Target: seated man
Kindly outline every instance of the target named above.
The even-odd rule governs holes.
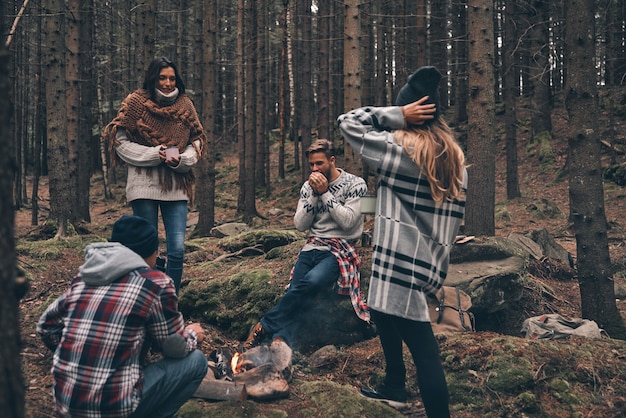
[[[360,293],[359,257],[352,244],[362,235],[363,221],[360,211],[360,197],[366,194],[367,186],[363,179],[336,167],[333,144],[329,140],[319,139],[310,146],[306,153],[311,171],[309,179],[301,187],[299,200],[294,218],[295,227],[300,231],[309,230],[309,236],[292,271],[291,283],[284,297],[253,326],[242,348],[248,349],[256,345],[267,335],[291,345],[295,342],[297,317],[315,293],[319,290],[337,283],[339,293],[351,295],[353,306],[359,318],[369,322],[369,313]]]
[[[208,370],[206,356],[195,347],[203,338],[203,330],[199,324],[184,325],[182,314],[178,310],[177,297],[172,279],[163,273],[153,269],[157,257],[158,239],[157,230],[141,217],[123,216],[114,225],[110,241],[86,246],[84,263],[66,291],[45,310],[37,326],[37,332],[47,347],[54,351],[52,370],[54,378],[54,395],[57,415],[65,417],[144,417],[171,416],[193,395]],[[163,353],[164,357],[155,363],[143,366],[149,348]]]

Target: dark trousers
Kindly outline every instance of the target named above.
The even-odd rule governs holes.
[[[391,388],[404,388],[406,380],[406,371],[403,359],[403,340],[409,349],[416,368],[417,382],[426,411],[429,418],[449,418],[449,396],[445,376],[439,355],[438,345],[429,322],[418,322],[372,310],[371,316],[379,335],[385,358],[386,370],[385,385]]]

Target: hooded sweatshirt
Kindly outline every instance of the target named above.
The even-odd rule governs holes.
[[[47,308],[39,320],[37,332],[47,346],[54,351],[52,371],[55,382],[54,390],[56,409],[58,416],[127,416],[135,410],[141,400],[143,385],[143,359],[150,345],[157,351],[162,351],[164,345],[174,336],[185,341],[184,355],[195,349],[197,343],[195,332],[183,338],[184,323],[182,315],[178,310],[177,299],[172,279],[160,271],[150,269],[140,256],[120,243],[107,243],[88,244],[85,253],[85,262],[67,290]]]

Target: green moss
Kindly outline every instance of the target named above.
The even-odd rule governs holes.
[[[521,393],[523,390],[534,387],[534,378],[531,369],[531,365],[528,360],[516,357],[505,355],[493,359],[487,363],[487,369],[490,373],[486,383],[491,389],[508,393]]]
[[[383,403],[367,399],[361,396],[354,388],[328,381],[316,381],[314,382],[306,382],[301,385],[300,389],[304,395],[312,401],[316,406],[316,413],[310,416],[316,417],[320,416],[318,411],[324,411],[324,418],[358,417],[364,418],[393,417],[403,417],[404,415]]]
[[[176,414],[176,418],[210,418],[214,417],[227,418],[285,418],[288,416],[286,412],[279,409],[273,409],[266,411],[262,411],[256,403],[252,401],[230,401],[214,403],[207,403],[192,399],[183,405]]]
[[[241,273],[224,279],[217,279],[207,282],[205,287],[185,289],[181,294],[179,306],[185,317],[201,319],[224,330],[228,336],[240,340],[246,337],[250,326],[256,322],[265,312],[269,310],[284,293],[282,286],[269,285],[272,281],[272,273],[264,268]]]
[[[550,383],[550,390],[554,398],[559,400],[563,403],[572,407],[576,405],[580,405],[583,401],[577,396],[576,396],[572,390],[570,383],[566,380],[561,378],[554,378]]]
[[[467,370],[462,370],[462,371],[446,374],[446,378],[450,395],[450,399],[453,399],[455,404],[464,405],[464,410],[470,410],[482,408],[485,397],[485,395],[482,389],[481,380],[477,374]]]
[[[259,229],[228,237],[221,239],[218,245],[223,249],[227,251],[232,252],[248,247],[253,247],[257,245],[261,245],[264,251],[268,251],[276,247],[283,246],[295,241],[303,239],[304,235],[296,231],[284,230],[267,230]]]
[[[524,392],[517,396],[514,403],[516,407],[525,412],[530,413],[535,413],[540,411],[540,406],[538,401],[535,395],[531,392]]]

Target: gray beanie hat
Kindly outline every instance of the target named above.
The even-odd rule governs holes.
[[[416,101],[425,96],[430,97],[424,104],[435,104],[436,108],[435,116],[434,120],[438,118],[440,114],[440,96],[438,90],[438,86],[439,82],[442,77],[441,73],[433,66],[425,66],[417,69],[414,73],[409,76],[406,84],[402,87],[397,96],[395,103],[399,107]],[[427,120],[425,124],[432,122],[432,120]]]

